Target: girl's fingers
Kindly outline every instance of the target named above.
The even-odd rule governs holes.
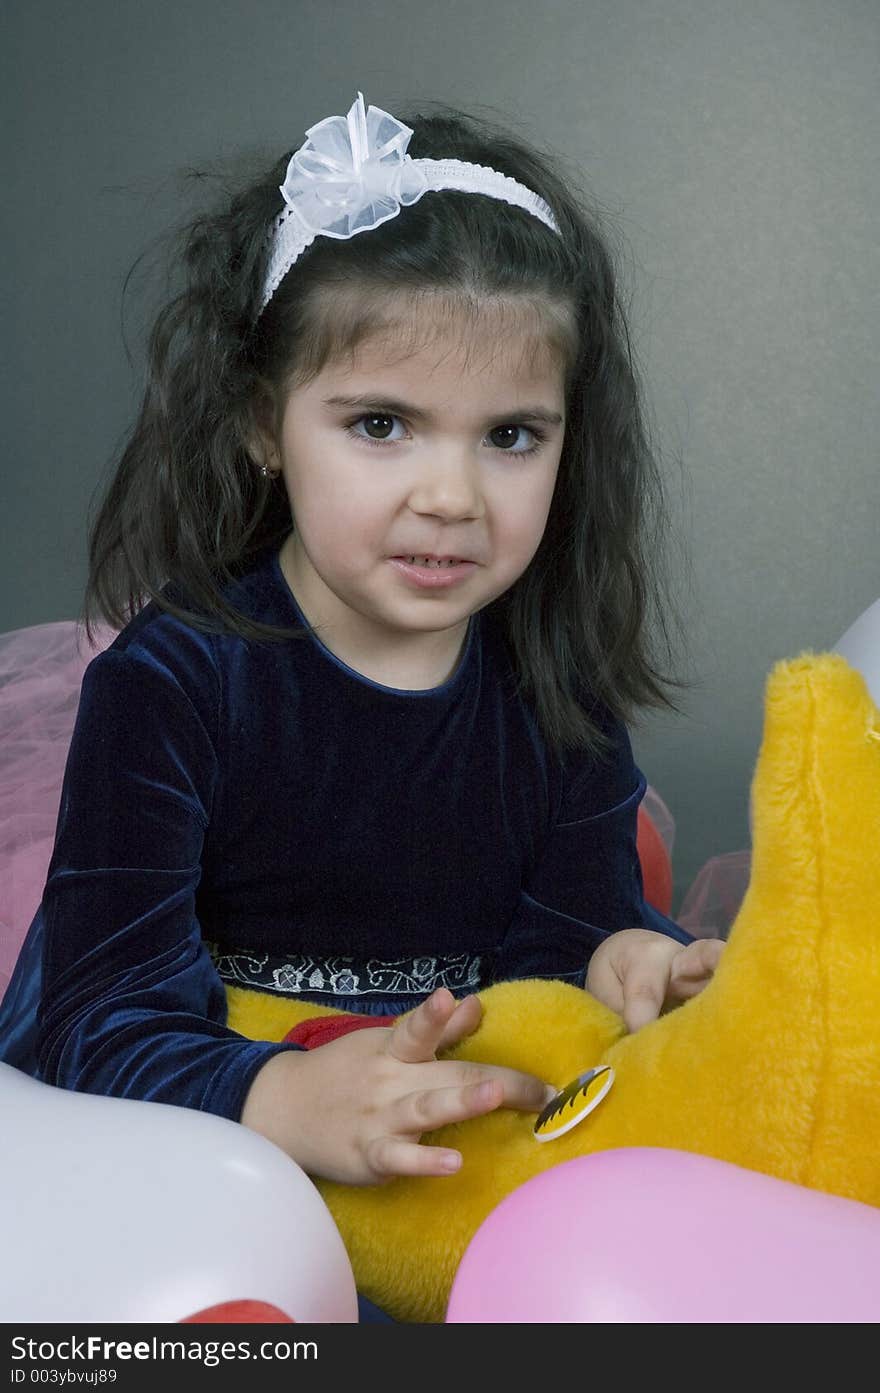
[[[393,1131],[401,1133],[420,1135],[485,1114],[501,1107],[528,1112],[539,1112],[556,1094],[556,1090],[533,1076],[512,1070],[465,1064],[456,1067],[457,1081],[444,1087],[420,1088],[400,1099],[391,1115]]]
[[[455,1174],[461,1167],[462,1159],[460,1152],[437,1146],[425,1145],[394,1135],[387,1135],[373,1139],[367,1148],[366,1158],[377,1180],[388,1179],[395,1176],[447,1176]]]
[[[402,1175],[436,1175],[451,1174],[461,1166],[460,1154],[443,1147],[420,1144],[412,1139],[450,1125],[491,1112],[503,1105],[538,1111],[555,1095],[554,1090],[529,1076],[510,1071],[510,1078],[494,1077],[459,1086],[420,1090],[400,1100],[391,1114],[392,1132],[374,1139],[368,1149],[368,1160],[377,1176]],[[509,1087],[505,1096],[505,1081]]]
[[[386,1048],[393,1057],[404,1063],[424,1063],[433,1059],[443,1037],[447,1026],[456,1009],[455,999],[446,988],[439,988],[410,1014],[400,1018],[390,1032]]]
[[[442,1127],[491,1112],[500,1106],[504,1100],[504,1088],[500,1079],[482,1079],[466,1084],[436,1088],[420,1089],[400,1099],[391,1114],[391,1124],[395,1133],[417,1136],[435,1131]]]
[[[649,960],[632,967],[622,980],[623,1000],[623,1019],[628,1032],[633,1033],[658,1017],[666,999],[670,974],[669,961]]]
[[[594,955],[590,962],[587,979],[587,990],[594,997],[619,1015],[623,1015],[624,995],[622,980],[612,961],[606,956]]]
[[[483,1010],[482,1004],[477,996],[469,996],[458,1002],[454,1011],[446,1025],[438,1045],[438,1051],[449,1049],[473,1033],[478,1027],[482,1019]]]
[[[502,1093],[500,1105],[515,1110],[529,1112],[540,1112],[557,1094],[557,1090],[538,1077],[515,1070],[492,1066],[491,1071],[492,1080],[500,1083]],[[483,1071],[486,1066],[472,1066]]]
[[[719,962],[725,945],[723,940],[711,938],[697,940],[686,948],[685,952],[676,959],[674,973],[674,977],[688,980],[699,978],[707,979],[712,976]]]
[[[444,987],[439,989],[413,1012],[399,1020],[389,1032],[385,1049],[399,1063],[428,1066],[428,1073],[416,1074],[412,1082],[423,1085],[430,1079],[433,1086],[413,1088],[398,1099],[388,1117],[389,1135],[416,1136],[493,1110],[501,1106],[525,1112],[539,1112],[555,1094],[553,1087],[538,1078],[517,1070],[465,1061],[437,1061],[436,1050],[449,1047],[476,1030],[482,1016],[482,1006],[477,997],[469,997],[458,1003]]]
[[[715,939],[698,940],[691,944],[675,959],[669,985],[669,996],[676,1002],[685,1001],[698,994],[712,978],[720,960],[725,945],[723,940]]]

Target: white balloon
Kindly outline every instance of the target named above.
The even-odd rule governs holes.
[[[878,599],[850,626],[835,646],[835,651],[845,658],[864,677],[875,705],[880,706],[880,599]]]
[[[0,1148],[0,1318],[6,1322],[176,1322],[218,1303],[244,1299],[270,1303],[298,1322],[357,1322],[358,1316],[354,1276],[340,1234],[319,1192],[304,1171],[273,1143],[237,1123],[186,1108],[67,1091],[44,1084],[5,1064],[0,1064],[0,1112],[3,1139]]]

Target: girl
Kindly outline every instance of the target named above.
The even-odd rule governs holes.
[[[673,705],[649,656],[644,621],[655,587],[641,527],[657,487],[609,259],[598,234],[550,163],[512,138],[456,114],[398,120],[359,98],[347,114],[317,123],[302,148],[188,230],[182,247],[185,283],[154,324],[144,405],[92,531],[86,621],[102,616],[122,632],[85,672],[46,888],[0,1014],[0,1056],[60,1087],[176,1103],[238,1119],[274,1140],[312,1174],[359,1185],[399,1174],[451,1174],[460,1154],[419,1142],[424,1132],[501,1107],[540,1110],[553,1089],[524,1073],[437,1058],[479,1024],[477,989],[502,978],[559,977],[584,985],[637,1028],[710,978],[721,944],[690,937],[644,902],[634,833],[645,780],[635,766],[624,721],[642,705]],[[342,1008],[375,1028],[347,1032],[318,1048],[246,1039],[227,1027],[226,987],[235,984]]]

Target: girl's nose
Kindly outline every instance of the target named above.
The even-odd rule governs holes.
[[[439,517],[448,520],[480,518],[485,510],[480,486],[478,466],[461,451],[451,450],[445,451],[434,451],[424,465],[411,488],[408,502],[412,511],[419,514]]]

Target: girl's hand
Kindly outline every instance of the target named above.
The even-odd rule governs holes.
[[[397,1175],[450,1175],[462,1166],[459,1151],[419,1143],[423,1134],[504,1107],[538,1113],[557,1091],[536,1077],[505,1068],[466,1061],[437,1060],[436,1053],[452,1046],[475,1031],[483,1014],[480,1001],[472,996],[458,1002],[442,987],[392,1027],[357,1030],[310,1052],[289,1051],[273,1056],[254,1078],[240,1121],[277,1143],[311,1175],[350,1184],[375,1184]]]
[[[720,939],[698,939],[686,946],[659,932],[638,928],[613,932],[593,954],[588,965],[586,987],[590,993],[623,1017],[627,1028],[631,1033],[656,1018],[663,1009],[676,1005],[699,993],[712,977],[725,945]]]

